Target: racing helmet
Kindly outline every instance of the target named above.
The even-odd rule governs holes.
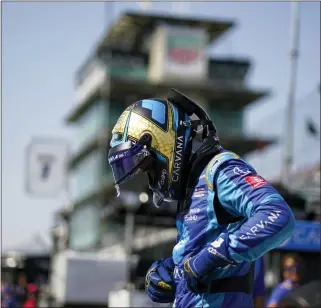
[[[113,129],[108,158],[109,163],[112,169],[118,195],[120,194],[119,185],[127,181],[138,172],[147,172],[149,187],[153,192],[153,201],[155,206],[159,207],[163,201],[180,201],[184,194],[185,173],[192,150],[192,141],[196,134],[196,128],[201,124],[203,133],[215,134],[216,130],[214,126],[203,109],[181,93],[172,89],[168,96],[167,100],[156,98],[139,100],[128,107],[121,115]],[[192,121],[190,115],[198,113],[199,119]]]

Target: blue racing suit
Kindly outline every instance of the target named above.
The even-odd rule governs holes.
[[[210,248],[218,246],[220,256],[233,264],[232,266],[214,267],[210,275],[211,280],[234,276],[240,276],[246,274],[250,269],[251,263],[279,245],[289,237],[295,226],[295,221],[292,212],[287,204],[277,191],[261,177],[257,174],[253,167],[247,163],[234,153],[224,150],[213,158],[201,174],[193,191],[192,201],[187,214],[178,214],[176,224],[178,231],[178,241],[173,250],[173,260],[175,265],[174,276],[176,287],[175,301],[174,306],[182,308],[195,307],[245,308],[253,307],[252,295],[240,292],[218,293],[206,293],[200,294],[192,292],[187,286],[184,274],[184,263],[186,259],[199,255],[199,260],[195,264],[195,270],[198,271],[197,266],[202,267],[207,261],[200,259],[203,255],[209,254]],[[213,204],[216,193],[221,204],[228,213],[236,217],[243,217],[237,222],[219,225]]]
[[[264,297],[265,295],[265,286],[264,277],[265,271],[264,258],[262,257],[255,261],[254,279],[253,292],[253,298],[256,297]]]

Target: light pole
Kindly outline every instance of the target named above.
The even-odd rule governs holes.
[[[299,27],[300,23],[299,18],[299,8],[300,2],[291,2],[292,7],[291,22],[291,37],[290,58],[289,81],[288,96],[287,107],[286,105],[285,123],[286,127],[285,128],[284,140],[285,144],[284,151],[284,157],[282,177],[283,182],[286,186],[290,184],[290,178],[293,160],[294,124],[293,126],[294,112],[295,94],[297,79],[297,63],[299,51]]]

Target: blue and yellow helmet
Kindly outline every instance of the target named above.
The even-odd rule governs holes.
[[[192,146],[191,141],[195,135],[191,119],[189,115],[180,106],[169,100],[157,99],[144,99],[136,102],[129,106],[121,115],[112,131],[111,148],[109,152],[109,163],[112,169],[117,190],[119,191],[119,185],[130,179],[135,174],[140,171],[148,172],[149,188],[154,192],[154,204],[158,207],[163,200],[167,201],[180,200],[182,193],[182,184],[184,181],[184,174],[191,152]]]

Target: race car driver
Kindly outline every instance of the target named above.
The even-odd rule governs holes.
[[[289,207],[277,191],[258,174],[255,169],[234,153],[223,148],[220,143],[215,126],[205,111],[193,101],[172,88],[166,99],[145,99],[135,102],[124,111],[112,131],[111,147],[109,153],[109,163],[112,169],[118,195],[121,193],[119,186],[139,172],[147,172],[149,187],[153,193],[153,202],[156,207],[167,206],[172,201],[177,201],[177,211],[176,224],[178,232],[177,243],[171,256],[153,263],[147,273],[145,282],[148,295],[154,302],[165,303],[174,302],[174,306],[183,308],[192,307],[253,307],[253,262],[283,242],[290,236],[295,224],[294,217]]]

